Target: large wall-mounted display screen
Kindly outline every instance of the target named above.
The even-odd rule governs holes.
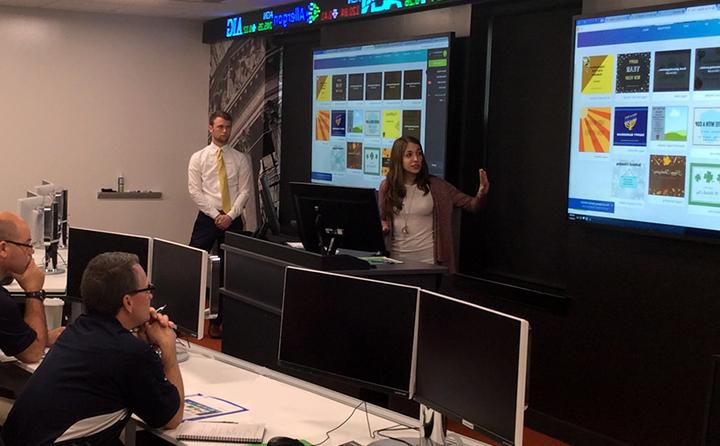
[[[440,36],[414,40],[365,45],[352,47],[317,50],[313,52],[312,182],[358,187],[377,188],[387,172],[391,147],[394,140],[403,135],[415,136],[423,145],[425,158],[431,174],[444,176],[445,143],[446,139],[450,36]]]
[[[633,12],[601,17],[578,17],[575,23],[568,212],[570,219],[671,231],[715,235],[720,228],[720,4],[706,4],[688,7],[666,6],[661,10]]]

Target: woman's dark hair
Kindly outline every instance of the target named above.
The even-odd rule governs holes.
[[[393,215],[399,214],[403,207],[403,200],[406,195],[406,189],[404,181],[403,160],[405,149],[409,143],[418,145],[422,154],[422,146],[420,142],[417,138],[410,136],[402,136],[394,141],[391,151],[389,169],[386,179],[386,189],[384,193],[384,199],[381,205],[381,212],[384,218],[389,218]],[[415,183],[426,195],[429,191],[429,179],[430,177],[424,155],[421,164],[421,168],[415,179]]]

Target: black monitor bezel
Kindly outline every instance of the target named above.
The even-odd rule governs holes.
[[[383,392],[383,393],[411,398],[414,385],[414,377],[416,357],[416,338],[418,307],[419,298],[421,289],[417,287],[406,285],[380,281],[359,277],[347,276],[339,274],[289,266],[285,268],[285,281],[287,281],[287,275],[289,270],[294,270],[323,275],[339,276],[347,278],[384,284],[391,286],[406,288],[411,288],[417,290],[415,305],[414,328],[411,358],[411,363],[409,366],[409,380],[407,388],[398,388],[364,380],[359,378],[340,374],[303,364],[282,359],[283,323],[284,314],[281,309],[280,333],[278,343],[278,348],[277,363],[280,368],[284,368],[310,374],[317,377],[329,379],[338,383],[347,384],[365,389]],[[283,308],[285,305],[285,288],[283,291]]]
[[[305,221],[301,208],[301,202],[304,198],[337,202],[348,202],[348,196],[354,194],[358,199],[352,201],[366,204],[369,210],[374,213],[365,221],[371,225],[361,225],[363,229],[358,231],[369,235],[368,239],[371,245],[366,247],[341,245],[337,247],[352,250],[382,253],[386,252],[385,237],[382,230],[382,226],[377,199],[377,190],[368,188],[359,188],[312,183],[296,182],[290,182],[293,205],[295,212],[299,236],[305,249],[310,252],[321,253],[319,246],[320,241],[318,237],[314,222]]]
[[[208,253],[203,250],[167,240],[155,238],[152,238],[152,245],[153,253],[152,264],[153,266],[150,278],[152,282],[156,282],[156,262],[163,260],[157,256],[156,249],[157,245],[164,245],[179,249],[185,249],[189,252],[196,252],[201,257],[200,262],[201,267],[200,276],[200,281],[198,289],[198,322],[196,326],[192,328],[179,324],[177,320],[172,319],[172,307],[162,312],[168,314],[173,322],[177,324],[177,331],[186,336],[190,336],[197,339],[203,339],[207,285]],[[156,299],[152,303],[153,307],[161,307],[163,302]],[[186,276],[190,271],[183,270],[176,273]]]
[[[434,299],[444,299],[466,307],[466,311],[484,311],[515,320],[518,325],[518,340],[517,386],[515,390],[515,410],[516,416],[515,439],[507,438],[501,434],[490,429],[477,420],[469,418],[431,397],[427,397],[418,391],[417,383],[414,389],[413,400],[441,413],[447,417],[459,422],[468,428],[489,436],[505,445],[518,446],[522,445],[524,414],[527,402],[527,386],[529,373],[530,347],[529,323],[525,320],[489,309],[455,298],[426,290],[421,288],[418,303],[416,346],[416,376],[420,379],[422,372],[421,368],[420,347],[423,329],[422,322],[423,300],[427,298]],[[454,323],[448,320],[449,325]],[[526,335],[522,334],[526,330]],[[469,335],[477,334],[474,332]]]
[[[66,296],[81,300],[82,298],[80,291],[80,287],[84,270],[84,266],[82,272],[79,272],[79,277],[77,281],[77,293],[75,293],[74,285],[75,280],[71,281],[78,272],[74,266],[73,257],[74,257],[72,243],[73,238],[77,239],[77,235],[78,231],[83,232],[89,232],[114,236],[127,237],[137,240],[147,241],[147,257],[138,256],[140,265],[145,271],[149,278],[152,273],[152,249],[153,247],[152,238],[145,236],[93,229],[74,227],[70,226],[68,230],[69,237],[68,244],[68,257],[67,261],[68,265],[67,273]],[[104,251],[96,254],[97,255],[106,252],[113,252],[111,251]],[[123,251],[120,246],[118,251]]]

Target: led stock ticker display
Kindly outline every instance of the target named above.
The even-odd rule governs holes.
[[[212,20],[205,23],[203,31],[203,42],[208,43],[263,33],[282,32],[289,29],[315,27],[327,23],[388,13],[411,11],[442,4],[456,3],[460,0],[317,0],[306,2],[300,2],[268,9],[254,11],[233,16]]]

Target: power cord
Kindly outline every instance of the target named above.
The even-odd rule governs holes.
[[[409,430],[418,430],[418,428],[410,427],[401,424],[397,424],[384,428],[376,430],[372,430],[369,418],[369,414],[366,401],[362,401],[354,407],[351,413],[341,424],[326,432],[325,439],[318,443],[311,445],[314,446],[319,446],[326,442],[330,439],[330,434],[338,429],[347,423],[361,406],[364,406],[365,417],[366,419],[369,437],[374,439],[378,436],[385,438],[395,440],[404,443],[409,446],[416,446],[404,440],[382,434],[382,432],[387,432]]]
[[[341,427],[349,421],[357,410],[359,408],[364,404],[366,405],[365,401],[361,401],[358,405],[354,407],[350,415],[341,423],[337,426],[330,430],[325,433],[326,436],[325,439],[318,443],[311,445],[313,446],[317,446],[321,445],[330,439],[330,435],[329,434],[335,431]]]
[[[370,438],[374,439],[375,437],[375,433],[371,428],[368,411],[367,406],[367,402],[363,402],[364,404],[365,414],[368,430],[368,431]]]
[[[67,266],[67,262],[63,256],[58,252],[58,254],[57,254],[61,261],[61,265],[68,267]]]
[[[420,428],[409,427],[401,424],[397,424],[386,428],[380,429],[379,429],[373,432],[373,435],[378,434],[381,432],[394,431],[402,431],[407,430],[418,431],[419,429]]]

